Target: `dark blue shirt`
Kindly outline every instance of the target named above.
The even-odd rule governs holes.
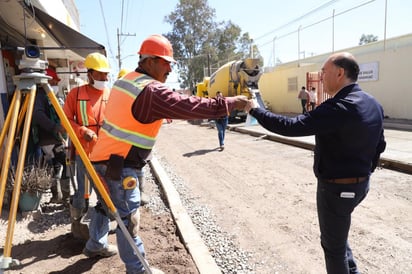
[[[272,132],[286,136],[304,136],[315,135],[314,172],[316,176],[321,179],[347,178],[368,176],[373,171],[380,154],[386,146],[383,133],[383,108],[372,96],[365,92],[356,84],[352,84],[345,87],[334,96],[321,104],[314,110],[293,118],[275,114],[261,108],[249,111],[264,128]]]

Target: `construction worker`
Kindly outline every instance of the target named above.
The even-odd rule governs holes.
[[[45,163],[53,167],[53,180],[51,188],[52,196],[52,201],[61,202],[68,200],[70,195],[69,181],[67,180],[65,171],[66,167],[66,155],[65,151],[64,140],[62,140],[66,135],[65,131],[55,110],[48,98],[46,93],[42,87],[38,85],[33,112],[32,124],[32,128],[31,132],[33,141],[40,153],[37,156],[41,158],[36,160],[42,159],[41,164]],[[52,77],[48,81],[51,87],[57,87],[60,80],[54,69],[50,67],[46,69],[46,75]]]
[[[83,148],[89,156],[97,139],[100,128],[103,122],[104,114],[108,99],[110,90],[107,86],[108,80],[108,74],[110,71],[110,66],[106,57],[97,52],[88,55],[85,60],[84,64],[87,69],[87,73],[88,83],[84,85],[73,88],[68,94],[63,109]],[[80,222],[82,217],[88,210],[87,198],[91,193],[91,189],[85,176],[87,174],[84,164],[76,151],[75,159],[76,169],[77,189],[72,197],[70,209],[72,223],[71,228],[74,237],[87,240],[88,236],[88,230],[87,225]],[[107,251],[107,255],[112,255],[117,254],[114,247]],[[85,194],[85,187],[89,190]]]
[[[218,99],[211,99],[185,95],[175,92],[164,84],[171,70],[171,63],[175,63],[172,46],[166,37],[159,35],[152,35],[143,41],[138,52],[139,56],[138,67],[114,83],[106,110],[104,122],[99,135],[99,139],[90,157],[95,169],[104,180],[109,192],[110,197],[141,254],[145,254],[143,242],[138,235],[140,198],[137,175],[150,159],[150,155],[160,128],[165,118],[180,119],[202,119],[222,117],[233,109],[244,109],[248,99],[244,96],[229,97]],[[144,273],[145,269],[121,230],[116,228],[117,243],[120,257],[125,264],[127,273]],[[94,238],[91,230],[83,254],[100,255],[99,251],[104,249],[107,245],[107,237],[109,230],[109,219],[100,212],[95,212],[90,223],[97,223],[104,227],[106,233],[100,237]],[[151,269],[152,273],[164,273],[158,270]]]
[[[150,196],[149,196],[145,181],[144,172],[141,168],[137,174],[138,182],[139,182],[140,198],[140,205],[145,205],[149,203],[150,201]],[[117,79],[119,79],[123,77],[128,73],[131,71],[127,69],[125,69],[124,68],[120,70],[118,74]]]
[[[120,70],[118,74],[117,79],[119,79],[123,77],[125,75],[130,72],[128,69],[124,69],[124,68]]]

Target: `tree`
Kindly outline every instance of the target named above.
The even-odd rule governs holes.
[[[250,52],[250,48],[251,40],[248,34],[241,35],[241,31],[240,27],[230,21],[217,23],[215,21],[215,10],[209,6],[207,0],[180,0],[174,11],[164,18],[166,22],[172,25],[172,31],[164,35],[173,43],[174,55],[178,61],[177,66],[180,86],[188,88],[192,90],[198,82],[202,81],[204,76],[210,76],[205,74],[205,68],[225,63],[232,60],[243,58],[245,54]],[[256,46],[254,46],[254,52],[258,52]],[[245,51],[246,45],[250,47]]]
[[[178,64],[179,81],[182,87],[186,87],[193,88],[195,83],[193,81],[198,78],[199,71],[195,68],[200,64],[204,64],[207,59],[207,55],[205,55],[205,45],[209,44],[210,39],[212,32],[216,27],[213,19],[215,16],[215,10],[211,8],[207,5],[207,0],[180,0],[175,9],[171,14],[165,17],[165,21],[172,25],[172,31],[164,35],[171,41]]]
[[[247,58],[251,58],[260,59],[259,65],[262,66],[263,64],[263,57],[261,56],[257,46],[253,43],[253,39],[250,38],[249,33],[246,32],[240,37],[239,42],[239,54],[241,59]]]
[[[372,34],[367,34],[369,35],[362,34],[361,39],[360,37],[359,45],[362,45],[377,41],[378,41],[378,36],[376,36]]]

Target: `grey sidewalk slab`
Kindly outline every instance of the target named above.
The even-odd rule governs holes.
[[[385,136],[387,144],[386,150],[381,156],[381,163],[388,168],[393,169],[412,174],[412,131],[389,129],[385,129]],[[287,137],[270,132],[259,125],[246,126],[243,124],[232,124],[227,127],[231,130],[250,134],[254,136],[264,136],[261,138],[266,138],[302,147],[309,149],[312,149],[315,143],[315,139],[314,136],[297,137]]]

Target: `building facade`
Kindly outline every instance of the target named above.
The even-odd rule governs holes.
[[[412,54],[412,33],[398,37],[341,50],[351,52],[356,58],[360,66],[360,72],[358,82],[363,89],[375,97],[383,106],[386,116],[397,119],[405,119],[412,120],[412,93],[409,86],[410,73],[409,68],[409,61]],[[300,102],[297,97],[299,91],[302,86],[311,87],[315,87],[318,93],[319,103],[327,98],[323,92],[322,82],[320,80],[320,73],[323,63],[331,53],[319,55],[292,62],[281,64],[264,73],[261,78],[259,84],[260,89],[265,102],[274,112],[291,113],[300,113],[301,109]]]
[[[61,80],[58,89],[62,95],[73,87],[82,83],[86,78],[85,69],[83,65],[84,58],[90,53],[98,51],[106,56],[105,47],[83,35],[79,31],[79,15],[74,0],[10,0],[8,1],[0,1],[0,98],[0,126],[3,127],[4,120],[15,89],[14,76],[21,73],[21,62],[24,49],[31,45],[38,47],[41,53],[39,60],[44,61],[56,70]]]

